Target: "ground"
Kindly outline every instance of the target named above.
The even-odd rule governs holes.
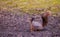
[[[12,13],[8,11],[4,12],[5,11],[0,11],[0,37],[60,37],[60,17],[58,16],[49,16],[48,19],[48,25],[45,27],[44,28],[45,30],[40,31],[36,31],[30,32],[30,25],[28,21],[27,22],[27,18],[31,17],[30,16],[29,14],[25,14],[21,15],[17,13]]]

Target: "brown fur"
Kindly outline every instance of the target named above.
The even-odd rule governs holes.
[[[48,21],[48,16],[52,15],[48,12],[46,12],[42,14],[42,18],[43,24],[42,25],[43,27],[47,25]],[[34,19],[33,17],[31,20],[31,31],[34,31],[35,30],[33,24],[32,26],[32,22]]]
[[[45,12],[45,14],[44,12],[42,16],[43,22],[43,27],[47,25],[48,21],[48,16],[52,15],[51,14],[50,12]]]

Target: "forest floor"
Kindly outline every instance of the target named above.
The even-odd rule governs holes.
[[[30,25],[28,21],[27,23],[27,18],[31,17],[30,16],[29,14],[25,14],[21,15],[18,13],[14,13],[8,12],[0,11],[0,37],[60,37],[60,17],[56,16],[51,16],[47,19],[50,19],[48,20],[48,24],[45,28],[45,30],[41,31],[36,31],[30,32],[30,26],[28,25]]]

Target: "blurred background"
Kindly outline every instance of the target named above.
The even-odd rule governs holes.
[[[52,11],[53,14],[55,14],[59,12],[60,12],[60,0],[0,0],[0,10],[6,10],[14,12],[18,13],[17,12],[21,13],[18,11],[22,11],[23,13],[27,13],[31,14],[36,13],[40,13],[44,11],[42,10],[48,10]]]
[[[0,37],[60,37],[60,0],[0,0]],[[47,22],[48,25],[43,28],[46,30],[39,31],[33,32],[35,31],[31,32],[30,31],[30,27],[31,23],[29,23],[29,18],[35,17],[34,14],[39,14],[39,18],[40,16],[40,14],[46,11],[51,11],[51,13],[55,16],[49,16],[48,19],[48,24]],[[33,15],[30,15],[31,14]],[[57,15],[59,16],[56,16]],[[42,20],[42,19],[41,18],[41,20]]]

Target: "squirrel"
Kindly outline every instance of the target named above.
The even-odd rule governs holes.
[[[48,21],[48,16],[52,15],[51,14],[51,12],[49,11],[47,11],[41,15],[41,19],[42,21],[40,23],[38,19],[38,21],[34,21],[35,19],[36,18],[31,18],[31,31],[37,30],[41,30],[45,28],[44,27],[47,25]],[[35,27],[36,27],[36,28],[35,29]]]

